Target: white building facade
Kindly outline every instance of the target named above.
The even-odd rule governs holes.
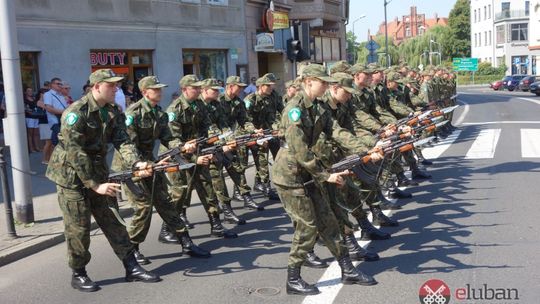
[[[470,9],[471,11],[471,49],[472,57],[477,58],[482,62],[488,62],[497,67],[505,63],[507,69],[506,74],[523,74],[536,75],[539,73],[537,65],[540,64],[540,47],[537,49],[530,49],[529,44],[531,11],[535,11],[537,1],[513,0],[472,0]],[[538,20],[532,25],[537,27]]]

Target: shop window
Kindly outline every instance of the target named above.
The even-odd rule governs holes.
[[[200,79],[213,78],[225,80],[228,74],[227,71],[227,50],[214,50],[192,49],[183,49],[183,67],[184,75],[191,74],[197,75]]]
[[[20,63],[22,84],[23,88],[28,87],[32,88],[36,92],[40,88],[38,64],[37,58],[38,54],[37,52],[19,52],[20,59]],[[0,82],[3,82],[3,78],[1,62],[0,64]]]
[[[90,50],[90,60],[92,71],[99,69],[108,68],[112,69],[117,74],[124,76],[128,80],[135,83],[143,77],[153,74],[152,59],[152,50]]]
[[[512,24],[511,27],[511,40],[514,41],[527,41],[528,39],[528,24],[526,23],[521,23],[519,24]]]

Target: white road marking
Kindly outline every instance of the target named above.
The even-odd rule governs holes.
[[[457,99],[456,100],[456,101],[464,106],[464,109],[459,116],[454,122],[454,125],[457,126],[461,125],[466,115],[468,114],[469,110],[469,105],[461,100]]]
[[[520,99],[535,103],[536,104],[540,105],[540,100],[529,98],[518,98]]]
[[[319,289],[321,293],[317,295],[306,296],[302,303],[303,304],[326,304],[333,303],[340,290],[344,286],[341,282],[341,270],[336,260],[331,262],[323,275],[316,284]],[[365,249],[371,241],[359,241],[357,242]],[[354,233],[357,239],[357,241],[360,237],[360,230]],[[388,216],[390,215],[390,210],[383,210],[383,213]],[[355,267],[361,262],[354,262],[353,260],[353,264]],[[368,217],[371,222],[372,216],[370,213]],[[394,202],[396,200],[390,200]],[[375,227],[379,228],[378,226]]]
[[[465,159],[482,159],[493,158],[495,152],[496,146],[500,137],[501,129],[485,129],[481,130],[479,134],[473,143],[466,155]]]
[[[427,147],[422,149],[422,153],[426,159],[435,159],[441,156],[460,135],[462,131],[460,130],[456,130],[445,139],[440,141],[432,147]]]
[[[460,125],[469,126],[483,125],[496,124],[540,124],[540,121],[489,121],[487,122],[475,122],[463,123]]]
[[[521,153],[523,158],[540,158],[540,129],[521,129]]]

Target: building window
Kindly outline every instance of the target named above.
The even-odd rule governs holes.
[[[505,43],[505,26],[503,25],[498,25],[496,28],[496,42],[497,44],[501,44]]]
[[[488,19],[491,19],[491,5],[492,4],[488,5]]]
[[[528,74],[528,60],[527,56],[512,56],[512,75],[517,74]]]
[[[505,18],[509,18],[510,16],[510,2],[502,2],[501,5],[501,16]]]
[[[484,45],[487,46],[488,44],[488,36],[487,38],[488,34],[487,36],[488,32],[486,31],[485,30],[484,37],[485,35]]]
[[[405,30],[405,35],[406,37],[410,37],[411,35],[411,29],[408,25]]]
[[[478,46],[481,47],[482,45],[482,38],[481,40],[482,36],[481,33],[482,32],[478,33]]]
[[[209,4],[214,5],[220,5],[224,6],[228,5],[228,0],[207,0]]]
[[[490,29],[489,34],[488,38],[489,36],[489,44],[491,47],[492,43],[492,32]]]
[[[487,18],[487,8],[488,7],[484,6],[484,20],[488,19]]]
[[[22,83],[23,89],[27,87],[32,88],[36,92],[40,88],[39,75],[38,63],[37,59],[38,53],[36,52],[19,52],[20,59],[20,63]],[[0,83],[3,83],[3,76],[1,62],[0,63]]]
[[[420,35],[424,34],[424,26],[422,24],[418,24],[417,29],[418,34]]]
[[[475,43],[474,41],[474,46],[477,47],[477,35],[475,32],[474,36],[475,40],[474,38]]]
[[[530,10],[530,1],[525,1],[525,15],[528,16],[529,16]]]
[[[475,12],[477,12],[475,8],[474,13],[474,23],[478,22],[477,21],[477,13]]]
[[[521,23],[517,24],[511,24],[511,40],[514,41],[527,41],[528,39],[528,24],[526,23]]]
[[[183,57],[183,69],[184,75],[191,74],[197,75],[200,79],[213,78],[225,80],[228,75],[227,72],[227,50],[214,50],[192,49],[183,49],[182,53]]]
[[[90,62],[92,71],[105,68],[112,69],[116,74],[123,75],[128,80],[135,83],[142,78],[153,74],[152,59],[152,50],[90,50]]]

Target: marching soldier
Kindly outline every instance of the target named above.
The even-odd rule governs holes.
[[[142,268],[137,261],[134,254],[134,245],[130,242],[128,232],[110,208],[118,208],[116,197],[120,185],[107,182],[109,171],[106,161],[107,147],[111,142],[127,162],[136,169],[140,170],[140,176],[147,177],[153,173],[147,167],[147,162],[141,162],[139,153],[127,134],[121,111],[114,103],[115,93],[118,89],[116,84],[124,78],[116,76],[111,69],[101,69],[92,73],[89,78],[91,91],[64,111],[61,120],[62,121],[58,144],[52,155],[46,174],[49,179],[56,183],[59,203],[63,214],[66,242],[68,249],[69,265],[73,271],[71,286],[79,291],[90,292],[98,290],[99,286],[88,277],[85,267],[92,257],[89,251],[91,214],[93,216],[107,238],[117,256],[121,259],[126,270],[125,281],[156,282],[160,280],[159,276]]]
[[[159,237],[160,242],[166,243],[181,244],[184,252],[194,257],[210,258],[210,253],[193,244],[186,226],[170,201],[170,197],[167,192],[166,179],[164,172],[155,172],[153,177],[144,178],[137,183],[145,192],[144,197],[139,197],[128,188],[124,189],[134,209],[134,214],[128,230],[131,242],[135,244],[135,255],[139,263],[143,265],[151,263],[140,251],[139,244],[143,242],[147,236],[151,221],[153,207],[155,207],[163,222]],[[154,76],[146,76],[137,83],[143,98],[126,109],[126,117],[125,122],[128,135],[138,149],[145,161],[152,162],[156,161],[153,153],[156,140],[159,140],[161,144],[168,148],[182,146],[187,153],[193,153],[196,148],[194,144],[183,144],[178,138],[173,139],[168,124],[168,115],[158,106],[162,96],[162,88],[168,86],[159,82],[158,78]],[[114,158],[119,161],[113,162],[113,169],[117,171],[130,170],[129,166],[120,153],[116,152]]]

